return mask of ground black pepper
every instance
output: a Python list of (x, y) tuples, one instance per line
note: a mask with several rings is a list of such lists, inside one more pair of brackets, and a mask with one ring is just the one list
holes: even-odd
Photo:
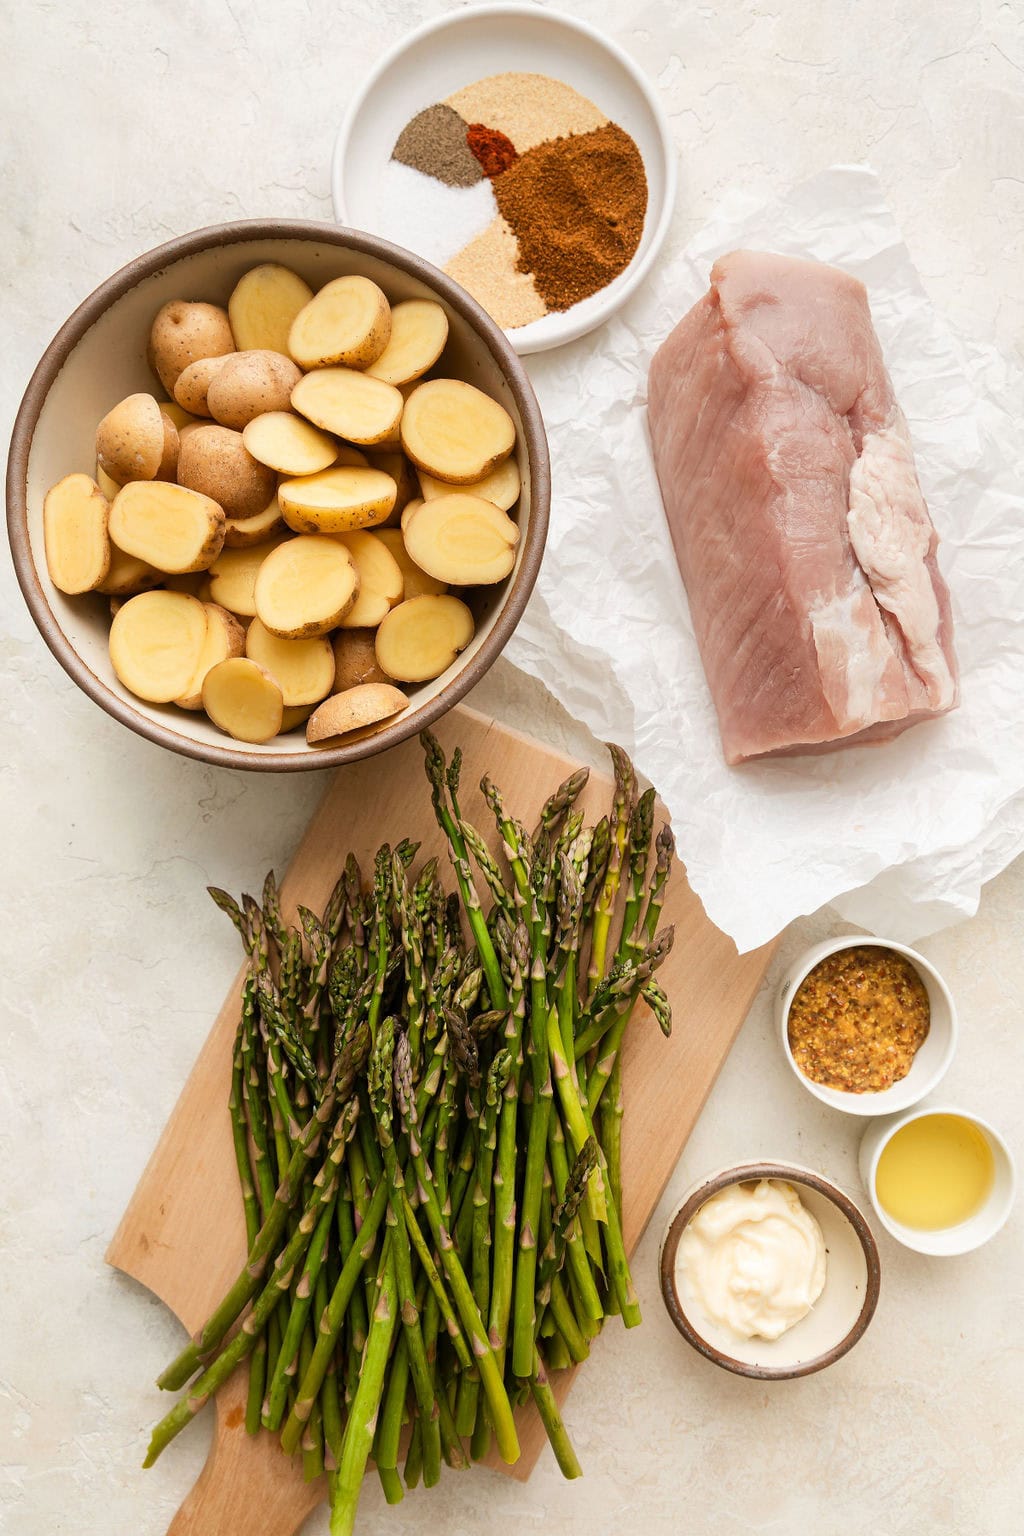
[(450, 187), (469, 187), (482, 180), (484, 172), (466, 142), (467, 124), (453, 108), (443, 104), (436, 104), (425, 109), (412, 118), (402, 131), (392, 152), (392, 158), (441, 181)]

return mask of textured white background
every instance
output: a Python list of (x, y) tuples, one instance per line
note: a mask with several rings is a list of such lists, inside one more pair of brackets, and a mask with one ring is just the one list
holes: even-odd
[[(285, 862), (322, 787), (315, 774), (280, 781), (191, 765), (129, 735), (74, 689), (39, 642), (4, 567), (3, 921), (0, 930), (0, 1530), (13, 1536), (160, 1536), (202, 1462), (205, 1434), (197, 1426), (147, 1475), (138, 1470), (148, 1425), (161, 1405), (148, 1383), (179, 1337), (160, 1304), (103, 1268), (102, 1252), (236, 966), (230, 935), (201, 895), (208, 879), (238, 889)], [(856, 1191), (855, 1126), (817, 1106), (784, 1072), (771, 1031), (766, 987), (729, 1061), (635, 1263), (646, 1326), (629, 1338), (611, 1329), (577, 1384), (567, 1415), (587, 1476), (566, 1486), (547, 1456), (527, 1489), (481, 1472), (387, 1511), (368, 1485), (363, 1531), (630, 1533), (1007, 1536), (1020, 1529), (1024, 1411), (1020, 1333), (1024, 1264), (1020, 1217), (988, 1249), (960, 1261), (924, 1261), (882, 1239), (883, 1298), (871, 1332), (848, 1359), (817, 1379), (770, 1388), (732, 1379), (692, 1355), (667, 1324), (655, 1290), (656, 1246), (675, 1194), (706, 1168), (752, 1154), (802, 1157)], [(327, 163), (349, 84), (401, 30), (445, 7), (408, 0), (181, 0), (171, 7), (152, 0), (21, 0), (2, 9), (0, 51), (6, 66), (0, 159), (5, 334), (2, 429), (41, 349), (72, 307), (125, 259), (191, 227), (248, 214), (330, 217)], [(1019, 355), (1024, 337), (1024, 25), (1020, 0), (737, 0), (723, 5), (675, 2), (670, 36), (642, 5), (573, 0), (569, 8), (609, 29), (660, 84), (683, 157), (675, 244), (693, 235), (731, 182), (771, 192), (836, 161), (868, 159), (877, 169), (932, 298), (956, 326)], [(977, 919), (926, 944), (958, 995), (965, 1029), (947, 1092), (1020, 1138), (1023, 864), (988, 888)], [(499, 664), (472, 702), (585, 754), (589, 746), (543, 692)], [(822, 914), (787, 933), (782, 959), (836, 925)]]

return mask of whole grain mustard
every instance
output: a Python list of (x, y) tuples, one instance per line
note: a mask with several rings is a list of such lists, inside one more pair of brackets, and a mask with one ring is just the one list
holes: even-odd
[(917, 971), (904, 956), (886, 948), (864, 945), (838, 951), (819, 962), (800, 985), (790, 1007), (787, 1036), (796, 1065), (812, 1081), (840, 1091), (858, 1093), (883, 1091), (906, 1076), (930, 1028), (930, 1006), (926, 989)]

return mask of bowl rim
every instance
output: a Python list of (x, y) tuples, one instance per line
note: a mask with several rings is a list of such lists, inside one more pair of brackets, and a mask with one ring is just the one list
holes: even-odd
[[(475, 300), (448, 276), (416, 254), (372, 234), (317, 220), (265, 218), (224, 222), (188, 232), (135, 257), (100, 284), (68, 317), (44, 350), (24, 392), (13, 427), (6, 477), (8, 535), (17, 579), (31, 615), (48, 648), (72, 680), (109, 715), (144, 738), (181, 755), (219, 767), (268, 772), (303, 771), (335, 767), (387, 751), (434, 722), (470, 691), (500, 655), (522, 616), (540, 568), (547, 534), (550, 504), (550, 458), (541, 409), (523, 364), (501, 329)], [(202, 743), (136, 710), (92, 670), (66, 638), (41, 583), (31, 549), (28, 530), (27, 471), (34, 433), (45, 399), (73, 349), (112, 304), (142, 282), (181, 259), (220, 247), (269, 240), (297, 240), (337, 246), (382, 260), (426, 284), (470, 325), (489, 351), (509, 385), (522, 423), (531, 478), (530, 522), (519, 567), (492, 628), (476, 654), (434, 698), (362, 741), (315, 751), (304, 744), (301, 750), (264, 756), (237, 742), (234, 746)]]
[[(943, 1100), (935, 1103), (916, 1103), (906, 1109), (872, 1120), (864, 1130), (858, 1156), (862, 1179), (871, 1207), (882, 1226), (892, 1238), (908, 1250), (933, 1258), (959, 1257), (976, 1251), (997, 1236), (1008, 1222), (1016, 1200), (1017, 1182), (1016, 1160), (1006, 1138), (989, 1120), (973, 1111)], [(1001, 1210), (997, 1207), (987, 1228), (968, 1242), (952, 1243), (951, 1238), (965, 1223), (946, 1228), (916, 1230), (888, 1215), (877, 1193), (877, 1170), (883, 1152), (895, 1135), (909, 1124), (933, 1114), (958, 1117), (980, 1128), (994, 1152), (1003, 1160), (1007, 1186)], [(868, 1154), (868, 1142), (873, 1143)]]
[[(790, 1068), (803, 1087), (827, 1107), (858, 1118), (877, 1117), (899, 1114), (918, 1103), (939, 1086), (949, 1069), (959, 1042), (959, 1023), (957, 1009), (951, 990), (936, 966), (918, 951), (902, 942), (871, 934), (843, 934), (821, 941), (805, 950), (794, 964), (788, 967), (779, 988), (776, 1013), (783, 1053)], [(919, 971), (933, 980), (945, 1005), (947, 1038), (944, 1050), (933, 1072), (897, 1102), (882, 1106), (877, 1103), (881, 1092), (889, 1093), (909, 1083), (914, 1067), (890, 1089), (855, 1094), (818, 1084), (801, 1070), (793, 1056), (788, 1037), (788, 1019), (793, 1000), (802, 982), (821, 961), (846, 948), (877, 947), (891, 950), (902, 955)]]
[(511, 347), (522, 356), (553, 349), (578, 339), (605, 323), (635, 292), (657, 259), (669, 231), (677, 197), (679, 154), (665, 110), (650, 80), (631, 57), (612, 37), (581, 17), (517, 0), (495, 0), (491, 3), (470, 4), (429, 19), (400, 37), (374, 63), (359, 90), (351, 97), (336, 134), (331, 164), (332, 205), (339, 221), (347, 217), (344, 167), (350, 138), (363, 106), (380, 79), (398, 58), (436, 32), (472, 21), (479, 17), (538, 20), (576, 32), (601, 47), (628, 76), (646, 102), (658, 134), (665, 181), (664, 195), (648, 248), (641, 259), (634, 258), (626, 268), (620, 285), (590, 317), (571, 320), (572, 309), (552, 318), (561, 322), (550, 339), (527, 337), (528, 326), (504, 332)]
[[(695, 1350), (713, 1363), (737, 1375), (764, 1381), (796, 1379), (820, 1372), (850, 1351), (864, 1334), (874, 1314), (879, 1299), (881, 1266), (878, 1248), (867, 1219), (849, 1195), (824, 1176), (802, 1165), (777, 1161), (755, 1161), (734, 1165), (707, 1176), (691, 1189), (671, 1219), (662, 1244), (659, 1261), (660, 1285), (665, 1306), (675, 1327)], [(777, 1179), (807, 1186), (828, 1199), (850, 1223), (860, 1243), (865, 1258), (867, 1277), (864, 1297), (855, 1322), (844, 1337), (826, 1351), (794, 1366), (774, 1367), (739, 1360), (705, 1339), (689, 1320), (683, 1308), (675, 1284), (675, 1256), (683, 1230), (703, 1203), (724, 1188), (752, 1179)]]

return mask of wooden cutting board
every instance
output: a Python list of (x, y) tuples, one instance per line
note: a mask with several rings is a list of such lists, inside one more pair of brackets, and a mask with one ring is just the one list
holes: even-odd
[[(623, 1137), (624, 1235), (631, 1254), (651, 1216), (765, 972), (774, 945), (739, 957), (732, 942), (710, 923), (678, 866), (668, 887), (663, 922), (675, 924), (675, 945), (659, 976), (673, 1004), (675, 1029), (668, 1042), (643, 1009), (628, 1032), (624, 1060), (625, 1119)], [(165, 1302), (191, 1333), (199, 1327), (245, 1261), (244, 1227), (226, 1105), (242, 978), (238, 974), (107, 1253), (108, 1262), (143, 1283)], [(290, 918), (298, 901), (320, 911), (349, 849), (367, 871), (381, 840), (420, 839), (420, 859), (445, 851), (433, 816), (419, 742), (412, 740), (385, 755), (337, 771), (283, 881), (283, 905)], [(216, 1400), (216, 1428), (207, 1465), (170, 1526), (172, 1536), (291, 1536), (326, 1493), (325, 1483), (304, 1484), (299, 1459), (287, 1459), (270, 1433), (250, 1438), (244, 1428), (245, 1372), (240, 1370)], [(465, 758), (461, 797), (464, 814), (483, 831), (494, 826), (477, 786), (485, 770), (499, 783), (510, 807), (530, 826), (546, 795), (577, 765), (550, 749), (461, 707), (443, 719), (436, 732), (448, 755), (460, 744)], [(513, 1474), (526, 1479), (545, 1445), (543, 1429), (530, 1404), (518, 1414), (522, 1456)], [(595, 820), (610, 804), (610, 780), (594, 772), (579, 804)], [(224, 944), (235, 942), (232, 929), (211, 908), (211, 921), (224, 922)], [(569, 1389), (571, 1372), (557, 1383), (560, 1397)], [(156, 1374), (165, 1361), (140, 1365)], [(445, 859), (446, 885), (454, 884)]]

